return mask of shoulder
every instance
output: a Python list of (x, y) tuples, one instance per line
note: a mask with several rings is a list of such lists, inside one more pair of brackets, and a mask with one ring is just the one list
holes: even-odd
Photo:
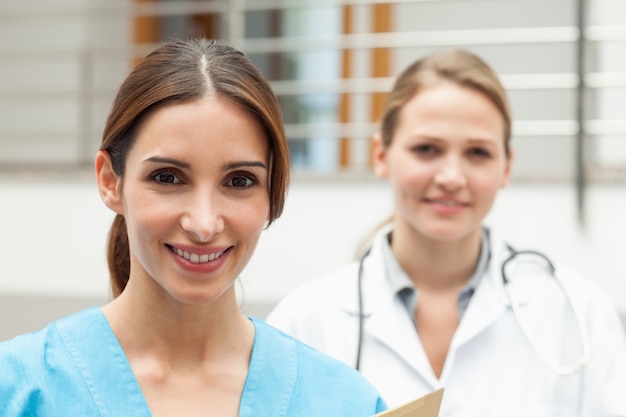
[[(255, 318), (255, 325), (264, 340), (265, 344), (272, 344), (272, 354), (280, 355), (281, 362), (285, 367), (291, 358), (295, 371), (295, 384), (291, 399), (292, 407), (300, 407), (305, 404), (318, 410), (310, 415), (338, 415), (370, 416), (384, 409), (385, 405), (375, 388), (361, 375), (355, 370), (340, 361), (320, 352), (264, 322)], [(349, 406), (350, 412), (337, 412)], [(319, 411), (320, 407), (326, 411)]]
[(578, 270), (567, 265), (558, 264), (556, 266), (560, 278), (568, 290), (569, 294), (577, 304), (592, 327), (596, 329), (606, 328), (612, 332), (623, 333), (623, 330), (617, 307), (608, 294), (604, 293), (601, 289), (586, 276)]
[(253, 319), (257, 333), (257, 342), (265, 346), (255, 346), (255, 349), (266, 351), (269, 347), (274, 354), (279, 355), (287, 362), (291, 356), (297, 365), (298, 379), (311, 382), (315, 380), (320, 381), (327, 379), (334, 384), (337, 377), (343, 381), (357, 384), (352, 388), (361, 388), (372, 393), (376, 392), (357, 371), (338, 360), (313, 348), (306, 344), (261, 320)]
[(34, 410), (41, 401), (42, 392), (45, 388), (48, 369), (46, 365), (50, 356), (55, 357), (55, 348), (50, 346), (59, 346), (54, 323), (41, 330), (17, 336), (10, 340), (0, 343), (0, 367), (2, 375), (0, 379), (0, 398), (4, 399), (0, 403), (0, 415), (19, 415), (26, 410)]
[[(592, 280), (576, 268), (553, 258), (548, 254), (546, 258), (551, 262), (555, 269), (555, 276), (566, 291), (571, 301), (575, 303), (583, 318), (591, 326), (595, 329), (601, 329), (606, 327), (610, 323), (611, 328), (618, 333), (622, 331), (618, 312), (615, 305), (608, 295), (601, 290)], [(491, 232), (492, 236), (491, 245), (499, 266), (510, 254), (510, 246), (493, 232)], [(559, 287), (550, 286), (555, 290)]]
[(385, 260), (382, 254), (382, 246), (386, 241), (389, 234), (392, 229), (392, 225), (388, 225), (376, 234), (369, 249), (359, 258), (345, 264), (329, 272), (300, 285), (285, 295), (280, 301), (275, 311), (280, 311), (281, 315), (311, 309), (317, 314), (324, 311), (330, 311), (340, 309), (347, 309), (351, 311), (356, 309), (359, 275), (363, 275), (364, 286), (377, 288), (386, 283), (384, 271), (384, 264)]
[(285, 298), (304, 299), (310, 299), (310, 294), (326, 294), (325, 304), (334, 299), (340, 299), (344, 297), (345, 292), (352, 291), (356, 283), (358, 271), (358, 261), (353, 261), (342, 266), (332, 271), (313, 279), (301, 285), (289, 293)]
[(357, 302), (357, 280), (358, 262), (352, 262), (327, 274), (314, 279), (301, 285), (285, 295), (276, 305), (267, 317), (269, 323), (299, 338), (308, 333), (312, 327), (316, 328), (328, 320), (333, 319), (347, 311), (354, 309)]
[[(277, 308), (278, 310), (297, 311), (310, 307), (316, 310), (329, 308), (333, 309), (345, 303), (347, 294), (351, 294), (356, 293), (356, 287), (358, 268), (358, 262), (351, 262), (331, 272), (311, 280), (299, 286), (287, 293), (279, 302)], [(323, 299), (323, 303), (319, 302)]]
[(52, 359), (49, 355), (53, 355), (57, 352), (63, 352), (67, 350), (61, 333), (59, 329), (67, 328), (71, 328), (78, 325), (89, 325), (93, 316), (98, 310), (94, 308), (82, 311), (52, 322), (43, 329), (36, 331), (19, 335), (9, 340), (0, 343), (0, 363), (5, 366), (0, 366), (2, 370), (13, 369), (22, 369), (28, 367), (35, 368), (45, 366), (45, 362)]
[(48, 398), (49, 390), (57, 379), (67, 374), (68, 366), (71, 362), (71, 355), (59, 330), (59, 325), (71, 325), (78, 320), (85, 320), (89, 315), (89, 311), (76, 314), (51, 323), (41, 330), (16, 336), (12, 339), (0, 343), (0, 367), (2, 374), (0, 381), (0, 397), (6, 400), (0, 404), (0, 415), (8, 415), (3, 412), (10, 410), (29, 410), (35, 408), (39, 410), (49, 405), (49, 401), (55, 402), (53, 398)]
[(319, 415), (331, 415), (344, 407), (348, 408), (339, 415), (349, 415), (348, 410), (355, 415), (370, 416), (385, 409), (385, 404), (380, 395), (372, 385), (357, 371), (336, 359), (326, 355), (302, 343), (295, 341), (298, 353), (298, 384), (299, 388), (296, 393), (305, 398), (312, 392), (317, 391), (318, 397), (327, 402), (323, 407), (328, 407), (328, 411)]
[[(491, 229), (486, 229), (489, 231), (492, 260), (497, 268), (501, 268), (504, 263), (510, 261), (510, 265), (519, 264), (523, 265), (527, 264), (537, 268), (529, 268), (521, 269), (522, 273), (533, 275), (535, 270), (542, 271), (547, 273), (551, 270), (550, 266), (554, 267), (554, 274), (562, 283), (579, 295), (592, 298), (598, 297), (602, 295), (595, 285), (577, 269), (569, 265), (559, 262), (559, 260), (542, 251), (532, 247), (518, 247), (516, 243), (511, 244), (504, 239)], [(592, 291), (586, 295), (587, 290)]]
[(26, 371), (27, 368), (34, 368), (43, 366), (42, 363), (45, 357), (46, 350), (50, 348), (50, 341), (55, 340), (58, 336), (56, 329), (56, 323), (52, 323), (43, 329), (37, 331), (19, 335), (9, 340), (0, 343), (0, 369), (3, 369), (4, 376)]

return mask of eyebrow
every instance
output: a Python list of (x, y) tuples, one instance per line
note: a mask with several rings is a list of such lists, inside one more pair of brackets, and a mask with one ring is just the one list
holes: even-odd
[[(496, 143), (489, 138), (485, 137), (481, 137), (475, 136), (477, 137), (473, 137), (467, 138), (467, 141), (472, 144), (494, 144)], [(427, 135), (421, 134), (417, 134), (413, 136), (419, 139), (438, 142), (445, 142), (445, 139), (438, 136)]]
[(191, 168), (190, 164), (171, 158), (167, 158), (163, 157), (154, 156), (145, 160), (144, 163), (157, 163), (170, 164), (178, 167), (182, 169), (189, 169)]
[(237, 162), (232, 162), (224, 165), (222, 170), (230, 170), (245, 167), (259, 167), (264, 169), (268, 169), (267, 168), (266, 164), (260, 161), (235, 161)]
[[(267, 170), (266, 164), (260, 161), (234, 161), (226, 164), (222, 166), (222, 170), (229, 170), (241, 168), (246, 167), (259, 167)], [(170, 164), (178, 167), (182, 169), (190, 169), (191, 165), (176, 159), (163, 157), (154, 156), (145, 160), (144, 163), (157, 163)]]

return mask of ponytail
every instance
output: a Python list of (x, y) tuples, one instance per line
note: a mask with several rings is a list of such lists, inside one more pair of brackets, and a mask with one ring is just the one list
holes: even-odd
[(128, 238), (124, 216), (117, 214), (109, 232), (107, 248), (107, 259), (109, 268), (112, 294), (113, 298), (118, 297), (124, 289), (129, 279), (130, 271), (130, 256)]
[(365, 237), (360, 243), (358, 247), (355, 255), (355, 259), (360, 259), (364, 253), (368, 251), (377, 233), (382, 229), (389, 224), (393, 223), (394, 219), (394, 215), (390, 215), (390, 216), (375, 226)]

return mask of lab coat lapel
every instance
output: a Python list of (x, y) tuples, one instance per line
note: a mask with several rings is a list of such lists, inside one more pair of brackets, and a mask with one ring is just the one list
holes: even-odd
[(461, 346), (478, 335), (498, 319), (509, 309), (509, 303), (505, 293), (500, 269), (502, 262), (508, 254), (506, 247), (492, 236), (491, 245), (492, 254), (487, 274), (483, 276), (464, 314), (452, 341), (450, 352), (452, 353)]
[(421, 376), (427, 380), (433, 386), (437, 386), (437, 381), (419, 338), (413, 322), (407, 312), (405, 308), (401, 305), (399, 299), (391, 300), (387, 303), (379, 305), (377, 309), (373, 311), (370, 317), (366, 322), (365, 327), (366, 334), (376, 339), (394, 352)]
[(372, 252), (365, 260), (363, 279), (365, 313), (366, 319), (364, 328), (366, 335), (372, 337), (394, 352), (421, 376), (434, 386), (437, 386), (437, 381), (420, 341), (412, 319), (401, 302), (390, 289), (382, 258), (382, 252), (377, 244), (372, 248)]

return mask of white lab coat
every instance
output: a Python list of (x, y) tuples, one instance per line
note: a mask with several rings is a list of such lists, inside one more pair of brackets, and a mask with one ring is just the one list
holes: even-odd
[[(381, 247), (384, 235), (380, 232), (363, 264), (364, 327), (361, 371), (376, 387), (390, 406), (398, 405), (441, 387), (445, 388), (440, 417), (578, 416), (591, 417), (626, 416), (626, 340), (620, 319), (610, 300), (579, 274), (562, 266), (557, 266), (557, 273), (566, 284), (584, 319), (590, 341), (591, 359), (584, 371), (568, 376), (560, 376), (549, 368), (529, 343), (514, 316), (504, 289), (500, 268), (509, 251), (501, 240), (491, 234), (492, 258), (486, 275), (482, 277), (455, 333), (440, 379), (434, 375), (411, 318), (403, 304), (390, 290), (382, 260)], [(267, 318), (270, 323), (310, 345), (353, 366), (356, 359), (359, 315), (357, 289), (358, 262), (354, 262), (328, 275), (304, 284), (284, 298)], [(539, 337), (539, 345), (549, 357), (571, 365), (580, 354), (580, 337), (574, 321), (561, 318), (566, 305), (560, 292), (551, 286), (552, 280), (548, 279), (515, 288), (526, 319)]]

